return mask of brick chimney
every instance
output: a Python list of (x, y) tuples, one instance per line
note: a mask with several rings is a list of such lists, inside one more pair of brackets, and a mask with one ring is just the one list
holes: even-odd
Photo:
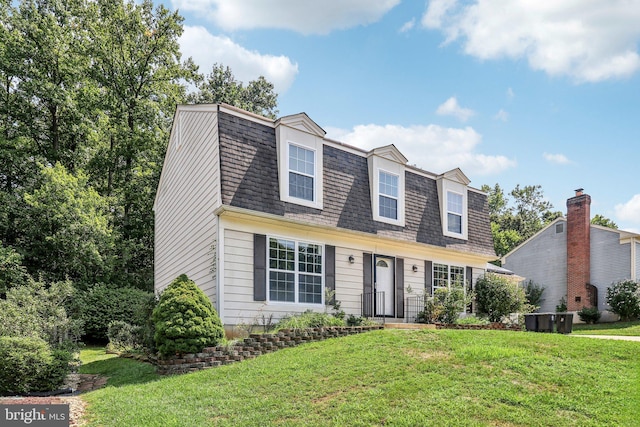
[(583, 193), (583, 189), (577, 189), (575, 196), (567, 200), (567, 303), (568, 311), (577, 311), (584, 307), (590, 307), (591, 305), (588, 297), (586, 284), (590, 282), (590, 209), (591, 199), (589, 195)]

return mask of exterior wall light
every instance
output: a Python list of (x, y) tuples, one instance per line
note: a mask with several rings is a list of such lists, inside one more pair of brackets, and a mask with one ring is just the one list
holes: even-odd
[(350, 255), (348, 259), (350, 264), (354, 264), (355, 260), (354, 256), (352, 255)]
[(417, 265), (413, 265), (412, 267), (412, 271), (415, 272), (419, 271), (418, 270), (418, 266)]

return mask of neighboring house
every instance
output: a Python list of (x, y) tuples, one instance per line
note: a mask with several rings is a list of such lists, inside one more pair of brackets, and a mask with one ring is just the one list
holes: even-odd
[(640, 234), (590, 224), (590, 211), (591, 197), (579, 189), (574, 197), (567, 200), (567, 218), (558, 218), (508, 254), (503, 257), (503, 267), (544, 287), (541, 312), (553, 312), (563, 297), (567, 300), (568, 311), (577, 311), (585, 307), (597, 306), (599, 310), (604, 311), (608, 308), (606, 301), (606, 290), (613, 283), (627, 279), (638, 280), (640, 261)]
[(470, 285), (485, 271), (487, 261), (495, 259), (486, 194), (469, 186), (469, 179), (457, 168), (438, 176), (409, 165), (402, 153), (393, 144), (367, 151), (324, 138), (326, 133), (304, 113), (272, 120), (226, 105), (178, 105), (155, 201), (155, 291), (160, 292), (178, 275), (185, 273), (209, 296), (226, 326), (255, 323), (263, 315), (277, 320), (284, 315), (308, 310), (325, 311), (327, 291), (332, 291), (346, 314), (405, 318), (404, 304), (410, 290), (431, 292), (458, 279)]

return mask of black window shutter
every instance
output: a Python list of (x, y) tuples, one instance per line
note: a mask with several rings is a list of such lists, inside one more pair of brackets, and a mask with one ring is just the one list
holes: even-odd
[(368, 253), (363, 253), (363, 289), (362, 308), (362, 312), (363, 316), (368, 317), (373, 317), (373, 259), (372, 254)]
[(432, 261), (426, 261), (424, 262), (425, 268), (425, 291), (427, 295), (433, 295), (433, 271)]
[(396, 290), (395, 294), (396, 302), (396, 318), (404, 318), (404, 259), (400, 258), (396, 258), (396, 267), (395, 274)]
[[(325, 245), (325, 288), (329, 291), (335, 291), (335, 246)], [(330, 305), (336, 301), (335, 292), (333, 296), (329, 301), (325, 302)]]
[(266, 255), (267, 246), (266, 241), (266, 235), (254, 234), (254, 272), (253, 276), (254, 282), (254, 301), (266, 301), (267, 284), (266, 269), (267, 256)]
[(466, 268), (465, 277), (465, 285), (467, 289), (469, 291), (473, 289), (472, 284), (472, 267), (467, 266)]

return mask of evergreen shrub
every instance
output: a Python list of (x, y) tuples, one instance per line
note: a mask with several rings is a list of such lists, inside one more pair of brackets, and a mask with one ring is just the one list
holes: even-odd
[(152, 318), (155, 324), (155, 343), (160, 355), (165, 356), (176, 354), (195, 353), (200, 352), (203, 348), (216, 345), (224, 339), (224, 329), (216, 311), (207, 297), (195, 283), (183, 274), (177, 278), (162, 292), (159, 302), (152, 314)]
[(612, 312), (619, 315), (622, 321), (632, 320), (640, 317), (640, 288), (638, 283), (631, 280), (625, 280), (614, 284), (607, 289), (606, 300), (610, 307)]

